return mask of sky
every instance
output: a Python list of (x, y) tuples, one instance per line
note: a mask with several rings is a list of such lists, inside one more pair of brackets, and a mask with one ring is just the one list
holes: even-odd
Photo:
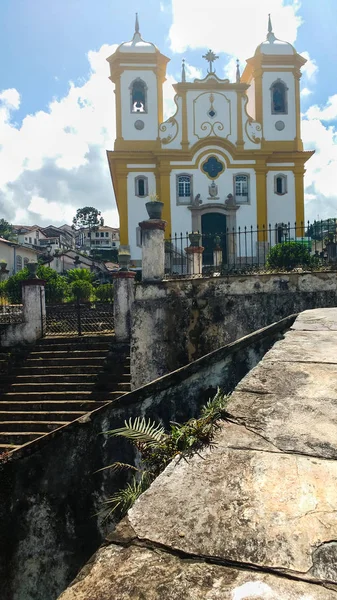
[(174, 112), (172, 83), (180, 79), (182, 57), (186, 59), (188, 80), (206, 75), (207, 66), (202, 56), (209, 47), (221, 56), (216, 64), (217, 75), (235, 80), (235, 59), (239, 59), (242, 70), (248, 57), (253, 56), (256, 46), (266, 38), (268, 13), (272, 15), (273, 28), (276, 36), (293, 44), (308, 61), (302, 71), (301, 88), (302, 135), (305, 148), (316, 152), (307, 164), (305, 179), (306, 220), (337, 217), (337, 46), (336, 41), (337, 19), (337, 1), (332, 0), (214, 0), (210, 3), (202, 0), (128, 0), (124, 3), (114, 0), (0, 0), (0, 216), (15, 224), (59, 225), (71, 222), (77, 208), (89, 205), (100, 209), (107, 225), (118, 226), (118, 217), (105, 150), (113, 148), (115, 129), (114, 87), (108, 78), (109, 72), (106, 59), (120, 43), (131, 39), (134, 31), (135, 12), (139, 12), (140, 30), (144, 39), (153, 42), (170, 59), (164, 91), (166, 118)]

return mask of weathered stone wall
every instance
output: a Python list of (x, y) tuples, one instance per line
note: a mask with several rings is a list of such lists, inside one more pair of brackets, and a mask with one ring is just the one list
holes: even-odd
[(133, 312), (131, 344), (131, 366), (132, 390), (151, 381), (251, 332), (277, 321), (288, 315), (315, 308), (336, 306), (337, 272), (318, 272), (316, 273), (300, 273), (240, 276), (176, 280), (137, 284)]
[(22, 282), (23, 322), (9, 325), (0, 333), (0, 347), (11, 347), (20, 344), (27, 344), (32, 343), (43, 336), (43, 324), (46, 315), (45, 300), (45, 290), (43, 281), (37, 279), (35, 280), (29, 280)]
[(256, 365), (273, 344), (294, 321), (292, 317), (216, 351), (165, 377), (100, 408), (92, 413), (15, 451), (8, 462), (0, 463), (0, 600), (53, 600), (58, 596), (101, 543), (111, 524), (103, 523), (101, 515), (97, 514), (102, 508), (104, 500), (125, 483), (125, 474), (113, 475), (109, 470), (95, 471), (115, 461), (135, 461), (132, 446), (122, 439), (109, 438), (100, 433), (123, 425), (124, 420), (140, 415), (153, 419), (160, 419), (167, 426), (171, 420), (182, 422), (198, 413), (201, 405), (211, 398), (219, 385), (226, 392), (231, 391), (247, 372)]
[(205, 447), (187, 460), (174, 459), (136, 502), (102, 547), (59, 600), (104, 600), (133, 598), (151, 600), (337, 600), (337, 353), (337, 309), (319, 309), (302, 313), (282, 340), (278, 341), (259, 363), (237, 386), (226, 408), (228, 418), (219, 423), (211, 447)]

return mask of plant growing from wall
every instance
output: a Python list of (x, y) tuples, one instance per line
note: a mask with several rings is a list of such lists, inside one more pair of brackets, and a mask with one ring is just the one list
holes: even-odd
[(291, 241), (277, 244), (271, 248), (267, 256), (266, 265), (268, 268), (273, 269), (281, 268), (282, 269), (291, 270), (297, 267), (302, 267), (313, 268), (319, 264), (317, 258), (311, 255), (306, 245), (299, 242)]
[(165, 432), (164, 428), (160, 424), (138, 417), (133, 420), (125, 421), (124, 427), (106, 432), (109, 436), (125, 438), (133, 444), (139, 453), (141, 458), (139, 467), (124, 463), (116, 462), (101, 469), (111, 469), (115, 472), (125, 469), (133, 473), (131, 480), (125, 487), (117, 492), (105, 502), (106, 506), (106, 517), (115, 512), (122, 518), (135, 501), (150, 485), (154, 480), (176, 456), (188, 458), (206, 446), (211, 445), (220, 420), (225, 417), (228, 398), (218, 388), (217, 395), (202, 408), (200, 417), (191, 419), (184, 424), (171, 423), (169, 432)]

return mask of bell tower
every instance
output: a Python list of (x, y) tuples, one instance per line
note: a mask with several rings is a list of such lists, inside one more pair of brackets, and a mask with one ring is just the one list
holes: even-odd
[(115, 84), (116, 108), (116, 133), (115, 150), (152, 150), (158, 146), (158, 126), (163, 120), (163, 85), (166, 75), (166, 67), (169, 59), (160, 53), (154, 44), (144, 41), (140, 33), (138, 17), (136, 13), (135, 30), (132, 41), (121, 44), (117, 49), (116, 52), (107, 59), (110, 65), (110, 78)]
[(257, 47), (254, 57), (247, 60), (247, 66), (241, 80), (250, 84), (254, 91), (254, 97), (252, 105), (256, 120), (262, 124), (263, 136), (262, 148), (266, 150), (287, 151), (303, 151), (300, 127), (300, 87), (301, 67), (306, 63), (306, 59), (299, 55), (291, 44), (277, 39), (273, 31), (270, 15), (269, 14), (267, 36), (265, 41)]

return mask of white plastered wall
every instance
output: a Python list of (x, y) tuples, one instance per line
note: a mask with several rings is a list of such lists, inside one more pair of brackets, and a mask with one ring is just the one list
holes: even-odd
[(255, 97), (255, 79), (252, 79), (251, 84), (250, 82), (250, 87), (247, 89), (246, 94), (248, 98), (247, 111), (250, 116), (254, 119), (256, 118)]
[[(285, 141), (292, 140), (296, 137), (296, 113), (295, 90), (295, 83), (294, 74), (288, 71), (282, 72), (264, 72), (262, 81), (263, 87), (263, 135), (265, 140)], [(278, 78), (288, 87), (287, 98), (288, 114), (272, 114), (271, 92), (270, 87)], [(283, 121), (285, 125), (283, 131), (278, 131), (275, 127), (276, 121)]]
[[(286, 223), (290, 222), (290, 226), (294, 227), (296, 216), (295, 178), (293, 171), (282, 171), (282, 166), (277, 170), (268, 171), (267, 176), (267, 197), (268, 223), (273, 229), (277, 223)], [(287, 178), (287, 193), (283, 195), (279, 195), (275, 193), (275, 177), (279, 174), (284, 174)]]
[(137, 260), (141, 260), (141, 248), (137, 246), (136, 230), (139, 225), (139, 222), (148, 219), (148, 216), (145, 205), (149, 200), (149, 196), (142, 198), (135, 195), (135, 178), (138, 176), (144, 176), (148, 178), (148, 189), (149, 193), (156, 193), (156, 182), (154, 173), (150, 172), (133, 171), (128, 173), (127, 183), (128, 201), (128, 222), (129, 242), (131, 254), (131, 258)]
[(170, 184), (172, 233), (175, 234), (190, 232), (192, 228), (192, 215), (187, 205), (177, 205), (176, 184), (176, 176), (183, 173), (192, 175), (193, 179), (193, 196), (200, 194), (204, 207), (211, 203), (223, 207), (226, 198), (229, 193), (234, 194), (234, 176), (239, 173), (249, 175), (250, 181), (250, 203), (240, 205), (240, 207), (236, 212), (236, 224), (242, 228), (251, 226), (256, 227), (256, 183), (255, 170), (251, 168), (237, 169), (239, 168), (226, 168), (224, 172), (215, 180), (218, 190), (219, 200), (208, 200), (209, 192), (208, 188), (212, 181), (203, 173), (197, 169), (184, 169), (174, 168), (171, 173)]
[[(235, 144), (237, 140), (237, 100), (235, 91), (226, 91), (216, 92), (197, 90), (187, 92), (188, 137), (191, 146), (201, 139), (219, 137), (226, 139)], [(216, 112), (215, 118), (210, 118), (207, 114), (211, 106), (210, 95), (213, 94), (213, 107)]]
[[(140, 70), (126, 70), (121, 75), (121, 95), (122, 129), (122, 137), (126, 140), (156, 140), (158, 136), (158, 110), (157, 87), (157, 79), (153, 70)], [(147, 87), (147, 113), (131, 113), (131, 94), (130, 85), (137, 78), (143, 80)], [(136, 129), (134, 125), (137, 120), (142, 120), (144, 123), (144, 128), (141, 130)]]

